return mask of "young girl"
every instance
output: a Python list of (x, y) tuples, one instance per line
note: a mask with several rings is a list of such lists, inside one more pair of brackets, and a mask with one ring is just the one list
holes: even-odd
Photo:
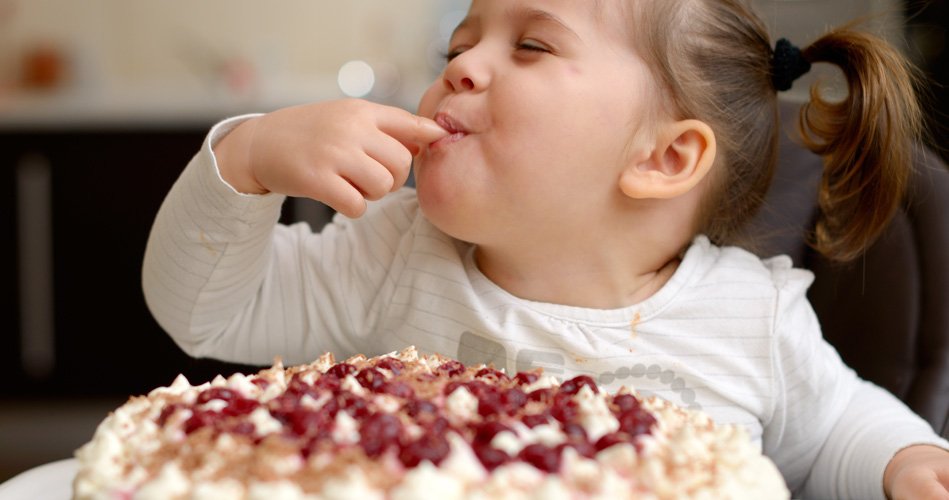
[[(810, 147), (827, 158), (816, 247), (843, 261), (859, 254), (881, 230), (898, 203), (910, 160), (909, 144), (920, 122), (909, 70), (898, 53), (874, 38), (849, 29), (833, 31), (799, 53), (783, 40), (773, 47), (762, 25), (740, 0), (476, 0), (452, 38), (447, 67), (422, 98), (418, 115), (358, 100), (324, 102), (221, 122), (180, 177), (159, 213), (145, 254), (144, 293), (155, 317), (188, 354), (268, 365), (278, 354), (288, 363), (308, 362), (327, 349), (341, 356), (389, 352), (412, 345), (471, 363), (492, 363), (511, 372), (538, 367), (561, 377), (589, 374), (613, 391), (623, 384), (706, 412), (719, 422), (743, 424), (783, 472), (792, 490), (808, 498), (949, 499), (949, 446), (892, 395), (857, 378), (824, 340), (805, 295), (812, 274), (792, 268), (786, 256), (763, 261), (732, 245), (740, 226), (755, 212), (769, 184), (778, 137), (777, 94), (816, 61), (839, 65), (848, 79), (849, 97), (837, 105), (814, 95), (803, 117)], [(316, 235), (306, 225), (278, 226), (279, 208), (287, 195), (318, 199), (343, 214)], [(402, 189), (414, 155), (417, 190)]]

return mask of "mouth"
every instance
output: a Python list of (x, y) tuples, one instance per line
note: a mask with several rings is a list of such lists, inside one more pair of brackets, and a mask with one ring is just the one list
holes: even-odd
[(459, 140), (465, 137), (468, 133), (464, 126), (453, 117), (444, 112), (440, 112), (435, 115), (434, 120), (437, 124), (449, 132), (449, 135), (430, 144), (429, 147), (433, 149)]

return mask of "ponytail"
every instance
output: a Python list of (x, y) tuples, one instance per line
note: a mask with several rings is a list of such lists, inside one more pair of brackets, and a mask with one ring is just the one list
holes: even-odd
[(813, 235), (813, 247), (829, 259), (845, 262), (856, 258), (878, 238), (899, 206), (913, 165), (914, 143), (922, 130), (922, 112), (914, 90), (920, 79), (918, 72), (901, 53), (878, 38), (846, 26), (831, 31), (801, 51), (803, 58), (812, 63), (823, 62), (833, 64), (842, 70), (848, 85), (848, 95), (843, 101), (833, 102), (822, 98), (819, 83), (811, 87), (810, 100), (802, 109), (799, 118), (799, 130), (805, 147), (824, 158), (824, 170), (818, 201), (820, 212)]
[(753, 244), (742, 229), (760, 207), (770, 186), (778, 152), (778, 91), (784, 90), (813, 63), (824, 62), (840, 67), (848, 84), (848, 96), (841, 102), (824, 98), (818, 83), (811, 88), (810, 101), (802, 107), (798, 122), (803, 145), (824, 158), (825, 167), (818, 200), (819, 216), (810, 242), (815, 249), (832, 260), (843, 262), (855, 259), (878, 238), (901, 203), (912, 167), (916, 141), (922, 129), (922, 111), (916, 96), (916, 85), (925, 80), (900, 52), (878, 38), (856, 29), (853, 24), (832, 30), (801, 51), (782, 39), (772, 46), (767, 27), (744, 0), (664, 0), (660, 2), (636, 2), (630, 37), (633, 45), (651, 68), (664, 94), (659, 104), (679, 117), (703, 120), (715, 131), (717, 144), (716, 163), (696, 221), (696, 229), (717, 245)]

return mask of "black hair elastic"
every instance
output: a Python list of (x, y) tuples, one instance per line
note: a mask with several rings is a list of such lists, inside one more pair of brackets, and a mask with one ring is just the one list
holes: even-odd
[(811, 63), (803, 57), (801, 50), (797, 47), (793, 46), (787, 39), (783, 38), (777, 41), (772, 57), (772, 82), (776, 91), (785, 91), (790, 89), (794, 81), (809, 71), (811, 67)]

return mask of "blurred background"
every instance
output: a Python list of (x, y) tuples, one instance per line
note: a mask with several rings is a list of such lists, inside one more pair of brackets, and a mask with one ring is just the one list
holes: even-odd
[[(97, 423), (130, 396), (170, 383), (179, 372), (198, 384), (218, 374), (257, 368), (186, 357), (150, 318), (140, 291), (141, 259), (151, 222), (167, 190), (199, 146), (209, 127), (222, 118), (248, 112), (266, 112), (290, 105), (349, 96), (362, 97), (414, 111), (421, 94), (440, 70), (448, 37), (467, 9), (466, 0), (350, 0), (342, 3), (319, 0), (162, 0), (0, 0), (0, 211), (0, 482), (34, 466), (71, 456), (74, 449), (90, 439)], [(947, 82), (946, 27), (949, 17), (946, 1), (904, 3), (900, 0), (755, 0), (776, 35), (804, 45), (829, 27), (872, 12), (887, 13), (869, 24), (900, 46), (939, 82)], [(332, 214), (316, 202), (290, 200), (284, 207), (283, 222), (305, 220), (319, 226)], [(934, 88), (936, 123), (946, 118), (944, 88)], [(806, 85), (798, 84), (788, 97), (801, 98)]]

